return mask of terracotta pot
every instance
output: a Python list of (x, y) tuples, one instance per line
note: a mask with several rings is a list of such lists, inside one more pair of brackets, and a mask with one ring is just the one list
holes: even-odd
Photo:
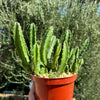
[(72, 100), (73, 98), (74, 83), (77, 77), (77, 74), (73, 75), (75, 76), (64, 78), (43, 78), (32, 75), (31, 76), (32, 80), (34, 81), (35, 87), (35, 93), (37, 100)]

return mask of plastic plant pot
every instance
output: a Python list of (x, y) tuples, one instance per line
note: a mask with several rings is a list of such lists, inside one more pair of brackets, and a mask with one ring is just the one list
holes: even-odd
[(35, 91), (36, 99), (39, 100), (73, 100), (73, 93), (74, 87), (74, 83), (77, 77), (77, 74), (74, 75), (70, 77), (62, 78), (43, 78), (32, 75), (31, 76), (32, 79), (34, 83), (35, 87)]

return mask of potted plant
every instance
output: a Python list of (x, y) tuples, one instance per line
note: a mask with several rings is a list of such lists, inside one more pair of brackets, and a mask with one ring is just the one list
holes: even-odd
[(53, 27), (50, 27), (46, 32), (41, 42), (41, 44), (38, 44), (36, 40), (36, 32), (35, 25), (33, 24), (31, 24), (30, 29), (30, 45), (31, 46), (27, 47), (22, 31), (20, 24), (16, 22), (14, 26), (14, 40), (15, 46), (17, 50), (18, 54), (20, 58), (24, 69), (31, 74), (31, 77), (35, 84), (35, 93), (37, 100), (72, 100), (73, 96), (74, 83), (77, 77), (77, 73), (83, 63), (83, 59), (80, 57), (86, 48), (88, 44), (88, 40), (86, 40), (80, 48), (80, 50), (78, 47), (74, 48), (71, 48), (71, 43), (70, 45), (71, 37), (71, 33), (68, 29), (66, 32), (64, 38), (62, 42), (53, 35)]

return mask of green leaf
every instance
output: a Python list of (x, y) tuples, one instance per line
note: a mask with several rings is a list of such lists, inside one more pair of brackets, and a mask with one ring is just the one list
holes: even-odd
[(29, 63), (30, 62), (29, 57), (29, 52), (24, 38), (20, 24), (16, 22), (14, 26), (14, 32), (13, 30), (14, 36), (14, 40), (15, 46), (17, 50), (19, 56), (22, 62), (23, 66), (23, 67), (25, 70), (30, 72), (31, 70)]
[(53, 62), (53, 63), (51, 67), (53, 69), (54, 69), (58, 61), (61, 50), (61, 44), (59, 44), (56, 49), (56, 51), (54, 55)]
[(80, 61), (79, 59), (78, 69), (78, 71), (83, 64), (84, 64), (84, 60), (82, 58)]
[(53, 27), (50, 27), (47, 31), (43, 38), (41, 45), (40, 52), (41, 56), (41, 60), (46, 66), (47, 64), (47, 58), (48, 52), (50, 48), (50, 45), (53, 32)]
[(35, 24), (33, 22), (30, 27), (30, 51), (32, 54), (32, 50), (33, 46), (36, 42), (36, 33)]
[(36, 44), (34, 44), (33, 49), (33, 55), (32, 53), (33, 57), (33, 61), (34, 67), (34, 71), (36, 75), (39, 74), (40, 68), (40, 49), (38, 45)]
[(68, 59), (68, 43), (67, 45), (66, 41), (64, 41), (63, 46), (62, 54), (61, 63), (59, 67), (58, 72), (59, 74), (62, 73), (66, 66)]
[(71, 36), (71, 31), (70, 30), (66, 30), (66, 33), (64, 39), (65, 37), (64, 42), (65, 40), (68, 44), (68, 46), (70, 46)]
[(89, 45), (89, 39), (86, 39), (85, 41), (80, 48), (79, 52), (79, 56), (82, 56), (83, 54), (87, 49)]
[(56, 37), (54, 36), (52, 36), (51, 43), (50, 44), (50, 48), (48, 52), (47, 59), (50, 59), (51, 58), (51, 54), (52, 54), (56, 41)]

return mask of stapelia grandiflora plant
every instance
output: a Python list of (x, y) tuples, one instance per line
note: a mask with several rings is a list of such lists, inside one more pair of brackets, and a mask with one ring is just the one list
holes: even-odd
[(72, 45), (70, 44), (71, 38), (71, 33), (68, 29), (65, 33), (65, 34), (62, 44), (60, 40), (56, 38), (57, 37), (53, 35), (53, 27), (50, 27), (46, 32), (42, 40), (40, 45), (39, 46), (36, 40), (36, 29), (34, 24), (32, 23), (30, 27), (30, 45), (28, 48), (24, 38), (20, 24), (16, 22), (14, 26), (14, 40), (15, 46), (17, 50), (18, 54), (20, 58), (24, 69), (28, 72), (40, 77), (46, 77), (50, 78), (59, 77), (66, 77), (68, 75), (72, 75), (78, 72), (78, 71), (83, 63), (83, 59), (80, 57), (84, 51), (86, 49), (89, 42), (88, 43), (88, 39), (80, 46), (80, 50), (78, 47), (74, 48), (69, 47)]

